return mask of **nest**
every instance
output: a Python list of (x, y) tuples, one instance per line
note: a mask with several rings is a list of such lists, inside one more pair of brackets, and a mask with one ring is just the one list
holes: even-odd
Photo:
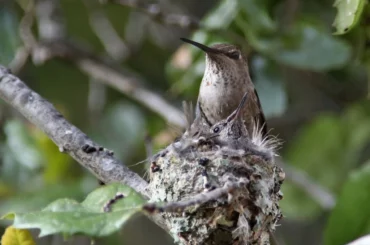
[[(172, 144), (152, 158), (149, 189), (152, 202), (170, 203), (184, 201), (192, 205), (170, 210), (160, 210), (177, 244), (270, 244), (269, 238), (282, 216), (278, 203), (282, 198), (280, 187), (284, 179), (285, 174), (275, 163), (274, 141), (263, 139), (255, 133), (250, 145), (251, 149), (240, 150), (218, 145), (214, 142), (203, 137), (197, 139), (185, 138)], [(227, 189), (222, 195), (209, 197), (222, 188)]]

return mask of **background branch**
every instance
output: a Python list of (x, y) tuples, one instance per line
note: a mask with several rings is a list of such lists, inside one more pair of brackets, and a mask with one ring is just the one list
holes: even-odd
[(59, 148), (61, 152), (66, 152), (82, 165), (95, 175), (99, 179), (106, 183), (115, 182), (120, 182), (128, 185), (146, 197), (148, 197), (146, 190), (147, 182), (143, 180), (140, 176), (130, 170), (117, 159), (105, 151), (99, 151), (91, 153), (87, 153), (82, 150), (83, 146), (88, 145), (98, 149), (101, 147), (77, 128), (71, 124), (56, 110), (54, 106), (28, 87), (19, 79), (15, 76), (11, 74), (9, 70), (0, 65), (0, 97), (15, 108), (31, 122), (44, 131), (54, 142)]
[(169, 25), (179, 26), (179, 27), (188, 29), (193, 30), (198, 29), (200, 26), (199, 20), (190, 16), (186, 15), (178, 14), (172, 14), (164, 13), (159, 4), (143, 4), (138, 1), (134, 0), (110, 0), (106, 2), (111, 2), (132, 8), (137, 10), (146, 14), (155, 20), (164, 24)]
[(278, 163), (284, 170), (286, 174), (286, 178), (294, 184), (301, 189), (309, 196), (319, 204), (322, 208), (326, 210), (330, 210), (334, 207), (336, 203), (336, 199), (334, 195), (328, 190), (319, 184), (312, 180), (308, 174), (287, 164), (283, 164), (280, 160)]

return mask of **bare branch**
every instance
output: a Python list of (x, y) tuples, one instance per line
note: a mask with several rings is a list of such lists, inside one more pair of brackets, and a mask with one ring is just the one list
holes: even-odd
[(125, 60), (130, 55), (130, 51), (125, 42), (121, 38), (113, 26), (110, 21), (101, 9), (99, 4), (97, 7), (94, 1), (88, 0), (83, 1), (89, 12), (89, 22), (92, 29), (103, 45), (108, 55), (113, 59), (119, 61)]
[(179, 14), (168, 14), (164, 13), (159, 4), (149, 4), (145, 5), (136, 0), (110, 0), (110, 2), (133, 8), (146, 14), (155, 20), (167, 25), (172, 25), (193, 30), (198, 29), (200, 26), (199, 20), (190, 16)]
[(83, 152), (83, 146), (93, 147), (98, 150), (102, 148), (77, 128), (71, 124), (56, 110), (54, 106), (28, 87), (20, 79), (13, 75), (4, 67), (0, 66), (0, 97), (12, 106), (22, 114), (31, 122), (44, 131), (54, 142), (62, 152), (66, 152), (98, 178), (106, 183), (115, 182), (120, 182), (128, 185), (143, 195), (147, 197), (148, 195), (145, 189), (148, 184), (140, 176), (130, 170), (118, 160), (106, 151), (97, 151), (90, 153)]
[(36, 13), (38, 17), (38, 29), (40, 36), (43, 40), (52, 40), (64, 38), (66, 35), (66, 29), (64, 23), (64, 17), (63, 17), (59, 0), (36, 0)]
[[(55, 56), (73, 61), (82, 71), (91, 77), (97, 79), (97, 81), (103, 81), (108, 85), (134, 99), (162, 117), (170, 123), (181, 128), (185, 128), (186, 125), (184, 115), (181, 111), (173, 106), (158, 94), (147, 89), (142, 86), (145, 82), (138, 76), (131, 73), (120, 68), (112, 61), (94, 55), (93, 53), (86, 49), (73, 43), (61, 40), (55, 40), (52, 42), (44, 43), (39, 45), (38, 47), (41, 59), (49, 59)], [(40, 63), (44, 61), (40, 59)]]
[(33, 46), (35, 46), (37, 42), (32, 34), (31, 28), (33, 24), (33, 19), (34, 21), (33, 15), (34, 5), (32, 1), (30, 1), (26, 7), (24, 16), (22, 18), (19, 25), (19, 35), (22, 40), (23, 44), (23, 46), (19, 47), (17, 50), (13, 59), (9, 64), (9, 66), (12, 71), (12, 72), (16, 74), (20, 72), (25, 65), (27, 61)]

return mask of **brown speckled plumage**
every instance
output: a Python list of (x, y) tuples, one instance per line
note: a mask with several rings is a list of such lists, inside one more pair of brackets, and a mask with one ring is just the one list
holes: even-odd
[(237, 107), (243, 96), (247, 91), (248, 95), (248, 99), (243, 110), (243, 120), (250, 135), (255, 130), (256, 124), (264, 136), (268, 133), (264, 115), (261, 106), (259, 98), (249, 74), (248, 64), (246, 56), (242, 53), (238, 47), (228, 44), (216, 44), (210, 47), (205, 46), (186, 39), (182, 39), (196, 46), (206, 52), (206, 69), (200, 87), (197, 106), (197, 115), (202, 115), (210, 126), (230, 115)]

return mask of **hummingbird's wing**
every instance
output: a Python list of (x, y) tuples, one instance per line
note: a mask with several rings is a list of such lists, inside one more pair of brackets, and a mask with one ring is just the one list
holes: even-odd
[(264, 114), (262, 110), (262, 108), (258, 94), (255, 88), (254, 87), (254, 91), (256, 99), (257, 104), (259, 111), (258, 116), (257, 114), (254, 120), (258, 123), (258, 129), (261, 130), (262, 135), (264, 138), (267, 134), (267, 125), (266, 120)]

